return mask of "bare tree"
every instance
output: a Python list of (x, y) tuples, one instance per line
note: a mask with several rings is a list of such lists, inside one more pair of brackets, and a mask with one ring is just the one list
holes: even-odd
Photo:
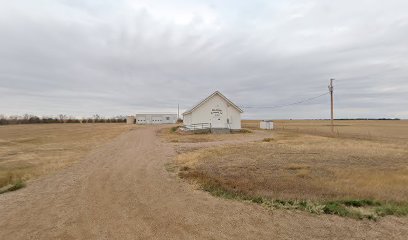
[(4, 125), (8, 123), (8, 122), (5, 115), (1, 114), (0, 115), (0, 125)]
[(67, 116), (63, 114), (59, 114), (59, 116), (58, 117), (61, 123), (65, 123), (67, 118)]
[(99, 114), (94, 114), (93, 117), (93, 123), (98, 122), (100, 118), (101, 118)]

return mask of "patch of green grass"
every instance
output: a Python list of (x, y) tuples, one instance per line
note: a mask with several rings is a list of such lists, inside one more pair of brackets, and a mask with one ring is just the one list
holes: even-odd
[(172, 173), (176, 172), (177, 168), (173, 163), (166, 163), (164, 166), (167, 171)]
[(331, 214), (335, 215), (344, 216), (342, 217), (350, 216), (350, 212), (348, 211), (344, 205), (337, 202), (330, 202), (326, 204), (323, 209), (323, 212), (327, 214)]
[(170, 130), (170, 132), (174, 132), (173, 133), (177, 131), (179, 128), (179, 126), (174, 126), (176, 127), (171, 127)]
[(348, 200), (340, 201), (340, 203), (344, 204), (346, 206), (358, 207), (371, 206), (380, 206), (381, 204), (380, 202), (372, 200), (366, 199), (362, 199), (364, 200)]
[(277, 209), (300, 210), (309, 212), (315, 214), (328, 214), (357, 219), (363, 219), (376, 220), (377, 218), (389, 215), (404, 216), (408, 216), (408, 203), (404, 203), (400, 204), (396, 203), (384, 203), (368, 199), (363, 199), (341, 200), (324, 202), (303, 200), (292, 200), (272, 199), (259, 196), (252, 196), (239, 192), (230, 191), (224, 188), (218, 183), (209, 181), (204, 184), (200, 184), (203, 190), (208, 192), (213, 196), (242, 201), (247, 201), (265, 206), (272, 209)]
[(23, 188), (27, 185), (22, 181), (20, 180), (16, 182), (9, 187), (8, 187), (4, 189), (0, 190), (0, 194), (2, 194), (8, 192), (15, 191), (19, 189)]
[(32, 166), (27, 166), (24, 164), (20, 164), (14, 168), (11, 172), (9, 168), (4, 168), (0, 167), (0, 189), (6, 186), (11, 185), (19, 181), (21, 181), (21, 179), (24, 174), (24, 170), (25, 170), (31, 167)]
[(14, 183), (12, 187), (7, 190), (9, 191), (15, 191), (19, 189), (24, 188), (26, 185), (23, 181), (19, 180), (21, 181), (16, 181), (18, 182)]
[(255, 197), (250, 200), (254, 203), (260, 204), (264, 203), (264, 199), (261, 197)]
[(207, 183), (202, 185), (202, 189), (205, 191), (209, 192), (211, 195), (228, 199), (244, 200), (244, 196), (242, 194), (230, 191), (227, 191), (223, 188), (217, 185), (211, 183)]
[(386, 204), (376, 207), (375, 210), (376, 214), (380, 216), (392, 215), (399, 216), (408, 216), (408, 204), (398, 204), (386, 203)]
[(243, 129), (238, 130), (240, 131), (232, 131), (232, 133), (252, 133), (252, 131), (248, 129), (243, 128)]
[(259, 196), (252, 196), (242, 193), (229, 191), (219, 186), (208, 183), (209, 184), (202, 185), (202, 189), (210, 193), (211, 195), (224, 198), (226, 199), (230, 199), (242, 201), (248, 201), (257, 204), (259, 204), (271, 209), (279, 209), (298, 210), (302, 210), (317, 214), (323, 213), (322, 209), (325, 207), (323, 205), (309, 201), (299, 200), (291, 200), (271, 199)]

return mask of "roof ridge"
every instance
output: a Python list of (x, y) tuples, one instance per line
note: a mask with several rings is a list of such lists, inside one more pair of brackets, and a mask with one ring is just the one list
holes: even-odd
[(195, 105), (191, 108), (183, 113), (182, 115), (186, 115), (186, 114), (190, 113), (203, 104), (214, 96), (218, 94), (218, 95), (230, 104), (240, 112), (242, 113), (244, 111), (240, 108), (225, 96), (219, 91), (217, 90), (211, 94), (207, 97), (199, 102), (199, 103)]

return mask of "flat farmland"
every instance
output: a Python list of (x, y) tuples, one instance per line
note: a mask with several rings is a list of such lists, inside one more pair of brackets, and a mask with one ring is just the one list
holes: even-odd
[(129, 130), (129, 126), (122, 124), (113, 124), (40, 124), (0, 126), (0, 188), (6, 185), (15, 183), (17, 181), (26, 181), (33, 178), (50, 173), (75, 163), (85, 155), (92, 149), (119, 135), (123, 132)]
[[(271, 205), (298, 209), (304, 207), (313, 212), (324, 212), (357, 217), (375, 217), (393, 212), (397, 215), (404, 215), (408, 214), (408, 136), (408, 121), (336, 121), (336, 133), (332, 135), (328, 121), (276, 121), (277, 129), (273, 131), (253, 130), (254, 134), (263, 134), (263, 140), (196, 149), (180, 153), (175, 162), (180, 167), (179, 176), (199, 184), (203, 189), (214, 194), (230, 198), (250, 199)], [(347, 204), (363, 205), (367, 202), (367, 208), (349, 209)], [(333, 209), (327, 209), (329, 203), (334, 205)]]
[[(25, 189), (0, 194), (0, 228), (5, 239), (133, 239), (211, 239), (221, 238), (232, 239), (406, 239), (408, 228), (406, 213), (406, 160), (407, 150), (401, 143), (319, 136), (289, 131), (265, 131), (257, 130), (228, 135), (185, 135), (171, 130), (171, 126), (138, 126), (103, 124), (57, 124), (53, 125), (31, 125), (9, 126), (1, 129), (2, 149), (2, 167), (22, 178), (29, 179), (44, 175), (28, 183)], [(357, 221), (351, 218), (372, 218), (378, 221)], [(32, 164), (25, 168), (17, 167), (27, 163)], [(341, 215), (346, 217), (330, 216), (322, 213)], [(361, 212), (350, 215), (351, 210)], [(194, 191), (198, 187), (206, 191)]]
[[(369, 139), (381, 139), (394, 141), (397, 140), (408, 141), (408, 120), (334, 120), (334, 136), (339, 137)], [(279, 130), (286, 130), (317, 135), (332, 136), (332, 129), (329, 120), (274, 120), (274, 127)], [(242, 127), (252, 129), (259, 129), (259, 124), (260, 120), (242, 120)]]

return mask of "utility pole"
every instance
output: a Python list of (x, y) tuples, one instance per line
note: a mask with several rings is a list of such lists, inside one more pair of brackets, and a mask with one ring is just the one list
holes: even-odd
[(331, 128), (333, 134), (334, 131), (334, 103), (333, 92), (334, 88), (333, 85), (333, 81), (336, 80), (332, 78), (331, 80), (330, 78), (330, 85), (328, 86), (330, 94), (331, 100)]
[(177, 120), (177, 122), (179, 118), (180, 120), (179, 111), (179, 103), (178, 105), (178, 109)]

